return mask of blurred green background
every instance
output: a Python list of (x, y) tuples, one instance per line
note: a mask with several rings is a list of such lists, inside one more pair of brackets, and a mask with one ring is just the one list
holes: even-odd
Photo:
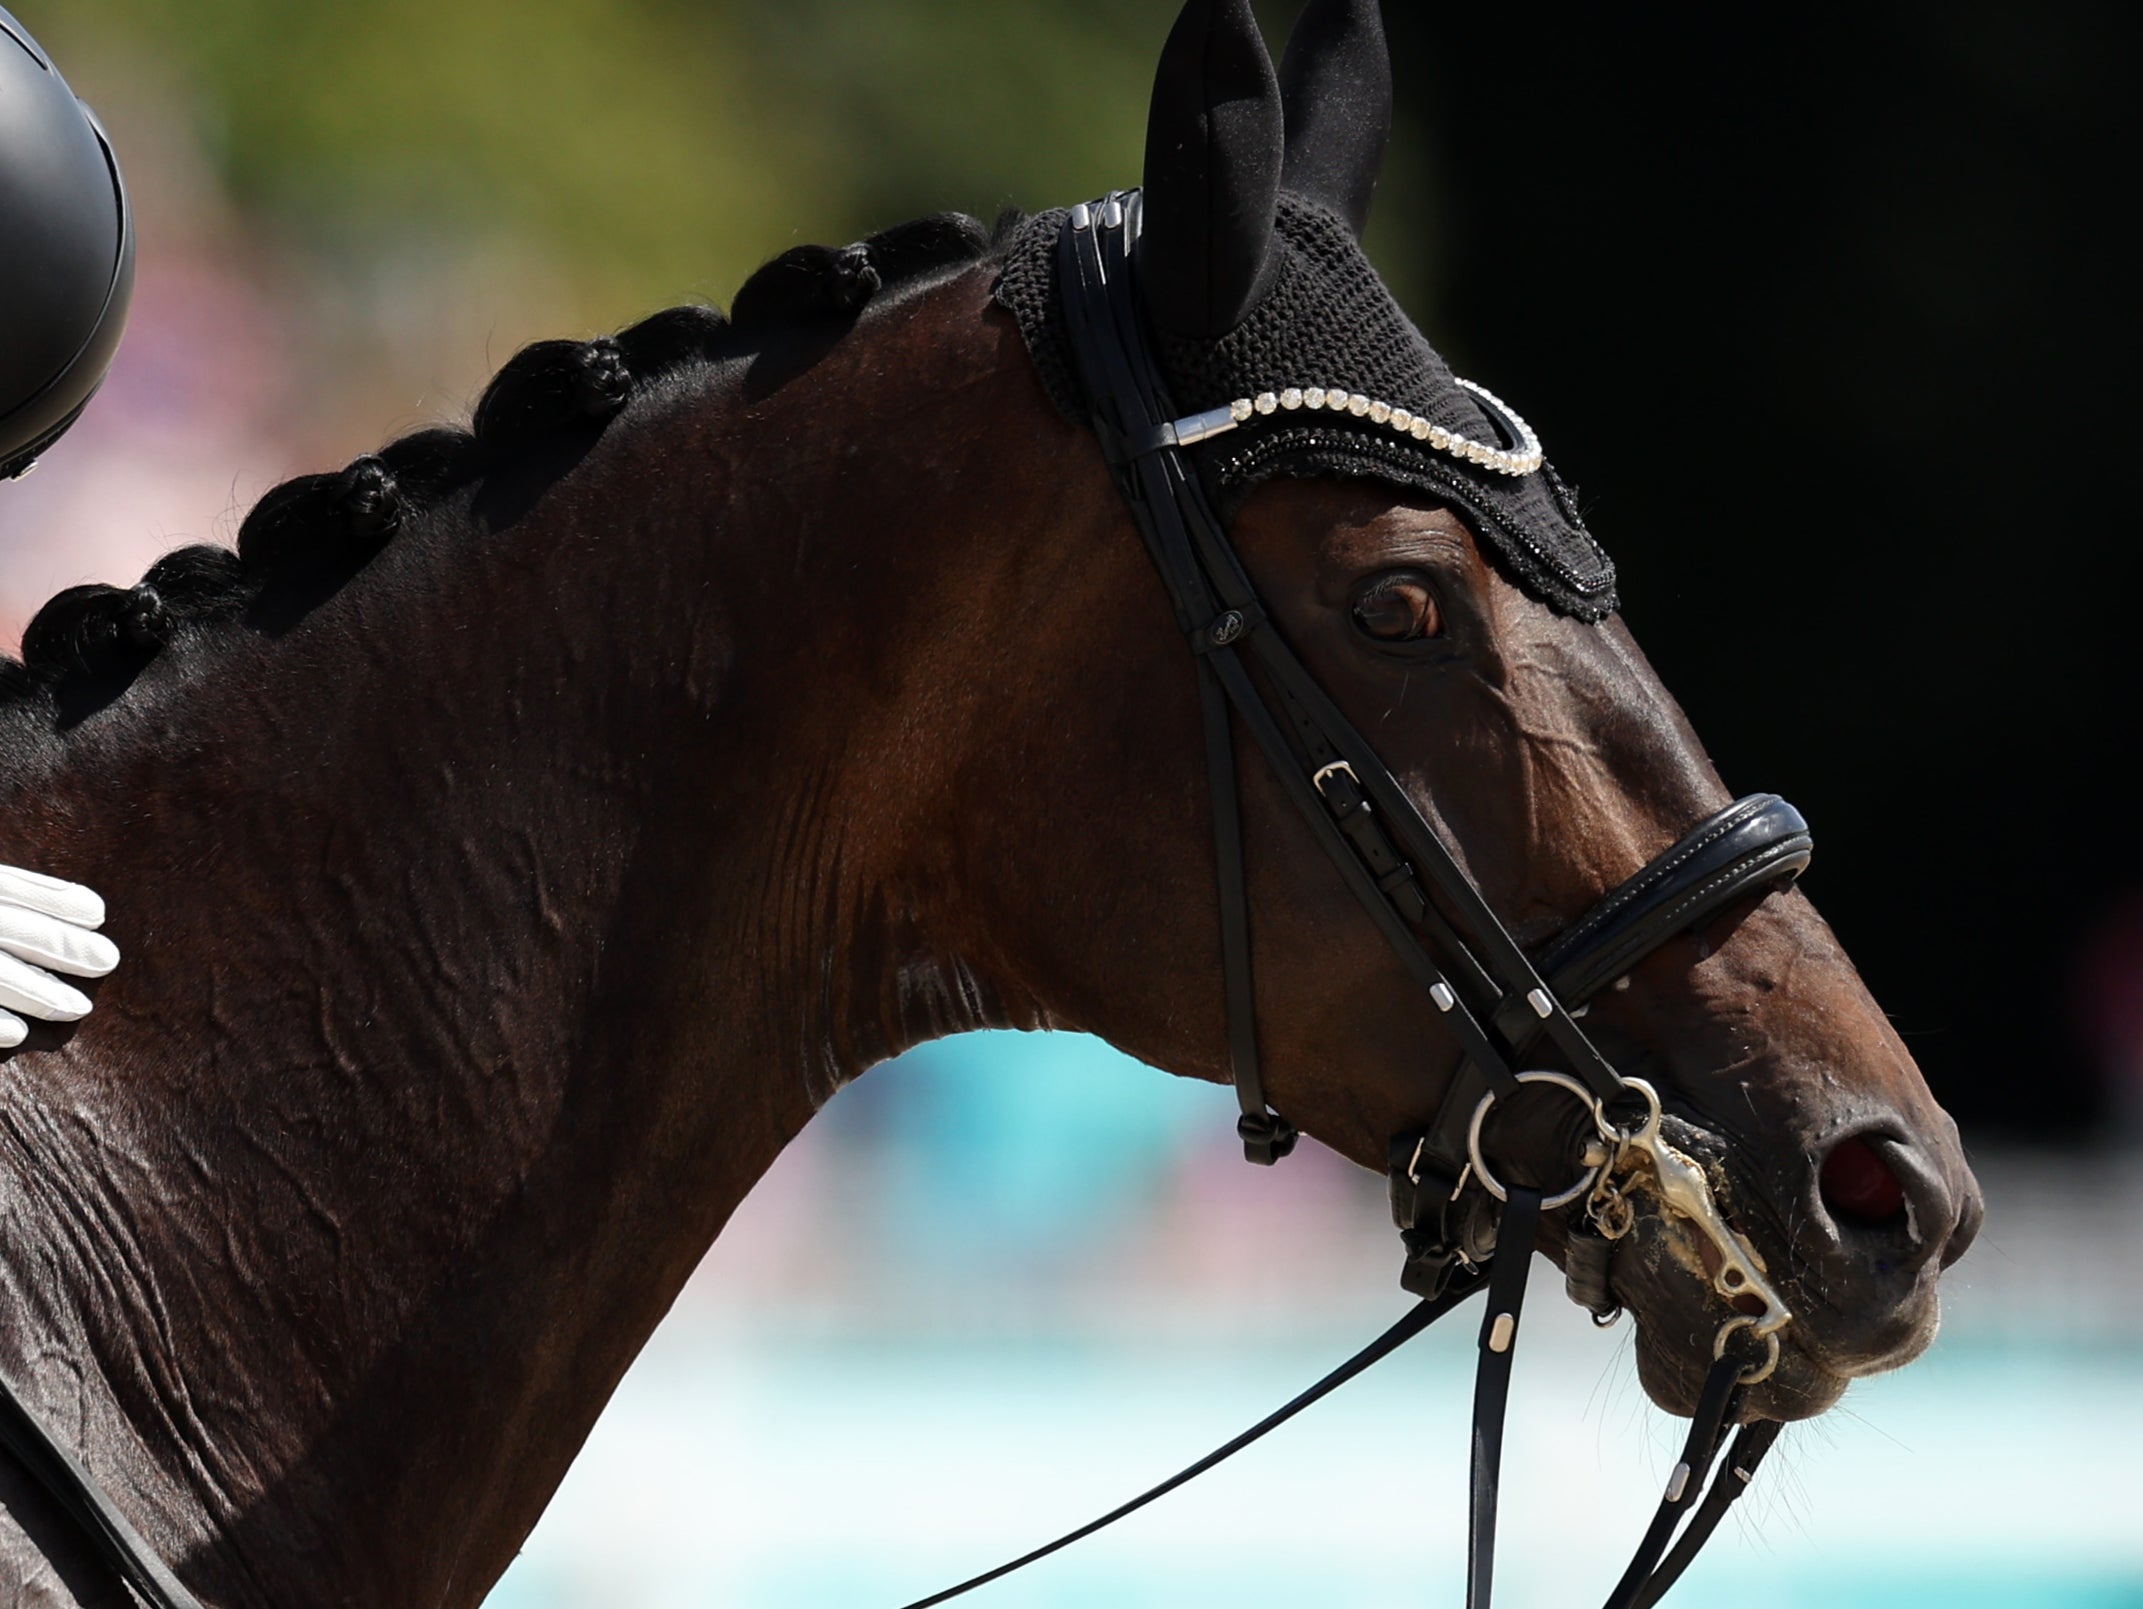
[[(273, 278), (335, 434), (354, 429), (360, 402), (471, 393), (511, 349), (540, 335), (618, 328), (648, 310), (692, 299), (722, 303), (756, 265), (797, 241), (845, 241), (924, 212), (1052, 206), (1136, 177), (1151, 64), (1172, 14), (1143, 0), (955, 0), (937, 5), (659, 0), (379, 1), (27, 0), (15, 8), (113, 129), (142, 211), (145, 274), (170, 234), (198, 227), (208, 199), (227, 248), (249, 252)], [(1391, 229), (1383, 259), (1408, 288), (1407, 230)]]
[(559, 277), (557, 313), (595, 325), (696, 292), (719, 296), (774, 250), (799, 239), (841, 239), (959, 198), (980, 210), (1035, 184), (1068, 195), (1135, 167), (1143, 93), (1137, 69), (1157, 41), (1155, 8), (1120, 1), (978, 0), (931, 8), (925, 27), (912, 7), (859, 8), (809, 0), (777, 6), (632, 0), (517, 0), (517, 4), (234, 0), (207, 6), (170, 0), (35, 0), (16, 9), (122, 128), (147, 91), (179, 119), (249, 222), (339, 276), (420, 242), (437, 254), (538, 253)]

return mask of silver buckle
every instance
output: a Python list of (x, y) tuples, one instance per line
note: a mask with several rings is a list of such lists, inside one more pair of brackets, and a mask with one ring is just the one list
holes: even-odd
[(1311, 780), (1320, 795), (1328, 797), (1327, 781), (1332, 775), (1344, 773), (1359, 788), (1360, 782), (1350, 763), (1343, 759), (1326, 764), (1315, 772)]

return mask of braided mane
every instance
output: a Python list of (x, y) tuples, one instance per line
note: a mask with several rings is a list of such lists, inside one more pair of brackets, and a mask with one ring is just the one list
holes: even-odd
[(360, 572), (410, 517), (453, 492), (572, 432), (600, 434), (641, 388), (655, 380), (741, 354), (750, 340), (776, 328), (854, 317), (884, 288), (984, 259), (1007, 237), (1021, 215), (1009, 209), (994, 231), (966, 215), (945, 213), (903, 224), (847, 247), (797, 246), (764, 264), (738, 289), (729, 317), (709, 306), (683, 306), (660, 312), (612, 337), (535, 342), (508, 360), (485, 389), (467, 428), (432, 427), (397, 440), (339, 471), (302, 476), (272, 488), (242, 520), (235, 550), (205, 543), (164, 554), (130, 589), (100, 584), (71, 587), (50, 598), (24, 629), (21, 660), (0, 656), (0, 709), (46, 701), (57, 725), (71, 683), (127, 684), (187, 627), (220, 623), (267, 623), (322, 600)]

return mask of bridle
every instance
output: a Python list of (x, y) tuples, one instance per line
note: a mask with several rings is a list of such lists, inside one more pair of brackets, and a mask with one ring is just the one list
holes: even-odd
[[(1213, 816), (1229, 1053), (1246, 1158), (1270, 1166), (1294, 1148), (1296, 1128), (1267, 1104), (1259, 1063), (1235, 742), (1238, 721), (1367, 914), (1450, 1027), (1464, 1056), (1429, 1124), (1390, 1140), (1389, 1193), (1406, 1254), (1400, 1283), (1421, 1301), (1370, 1345), (1243, 1435), (1100, 1519), (991, 1571), (908, 1606), (927, 1609), (1021, 1568), (1135, 1511), (1248, 1446), (1485, 1289), (1473, 1418), (1467, 1609), (1489, 1606), (1504, 1409), (1531, 1256), (1542, 1213), (1580, 1207), (1567, 1235), (1570, 1290), (1604, 1322), (1617, 1311), (1606, 1280), (1611, 1245), (1634, 1225), (1631, 1191), (1643, 1189), (1705, 1236), (1719, 1256), (1712, 1287), (1729, 1304), (1757, 1303), (1722, 1323), (1688, 1436), (1659, 1506), (1606, 1609), (1649, 1609), (1682, 1573), (1752, 1477), (1780, 1427), (1766, 1420), (1742, 1427), (1718, 1476), (1711, 1473), (1746, 1388), (1771, 1374), (1790, 1315), (1750, 1244), (1724, 1220), (1702, 1169), (1661, 1135), (1662, 1101), (1648, 1082), (1619, 1075), (1581, 1029), (1578, 1013), (1653, 951), (1740, 901), (1791, 883), (1810, 860), (1812, 841), (1801, 815), (1776, 795), (1752, 795), (1721, 809), (1608, 894), (1532, 961), (1392, 773), (1291, 652), (1259, 600), (1184, 450), (1243, 422), (1229, 409), (1176, 417), (1148, 340), (1135, 280), (1139, 195), (1121, 192), (1071, 210), (1057, 242), (1063, 322), (1104, 455), (1163, 580), (1195, 661)], [(0, 1379), (0, 1441), (51, 1494), (114, 1572), (152, 1609), (201, 1609), (78, 1462)], [(1568, 1186), (1552, 1192), (1506, 1183), (1482, 1148), (1490, 1110), (1529, 1084), (1553, 1086), (1582, 1104), (1591, 1119)], [(1473, 393), (1515, 443), (1529, 434), (1477, 388)], [(1569, 1071), (1529, 1070), (1527, 1054), (1545, 1041)]]
[[(1757, 1303), (1722, 1323), (1682, 1460), (1608, 1609), (1651, 1605), (1679, 1575), (1748, 1482), (1779, 1426), (1762, 1420), (1743, 1428), (1720, 1479), (1706, 1483), (1744, 1389), (1771, 1374), (1789, 1315), (1750, 1244), (1724, 1221), (1702, 1169), (1661, 1136), (1661, 1099), (1647, 1082), (1619, 1075), (1585, 1034), (1576, 1014), (1654, 950), (1744, 899), (1791, 882), (1808, 863), (1813, 843), (1800, 813), (1772, 794), (1731, 803), (1605, 896), (1533, 962), (1393, 774), (1295, 656), (1259, 599), (1184, 449), (1246, 423), (1242, 406), (1177, 417), (1150, 343), (1136, 283), (1140, 196), (1122, 191), (1072, 210), (1059, 233), (1056, 266), (1063, 325), (1104, 456), (1162, 578), (1195, 661), (1213, 820), (1229, 1055), (1246, 1158), (1268, 1166), (1292, 1150), (1297, 1130), (1267, 1103), (1259, 1060), (1235, 739), (1239, 722), (1327, 856), (1462, 1047), (1463, 1059), (1428, 1125), (1390, 1140), (1390, 1198), (1407, 1253), (1401, 1282), (1422, 1304), (1371, 1347), (1244, 1437), (1103, 1520), (1004, 1568), (1015, 1568), (1121, 1516), (1238, 1450), (1485, 1287), (1474, 1415), (1468, 1606), (1486, 1609), (1490, 1595), (1503, 1412), (1528, 1268), (1542, 1211), (1583, 1206), (1570, 1234), (1573, 1283), (1600, 1319), (1616, 1311), (1605, 1280), (1609, 1246), (1633, 1226), (1630, 1189), (1645, 1188), (1709, 1239), (1720, 1258), (1713, 1289), (1731, 1304)], [(1503, 1183), (1481, 1145), (1490, 1109), (1530, 1083), (1560, 1088), (1589, 1110), (1591, 1131), (1568, 1186), (1552, 1193)], [(1515, 447), (1531, 434), (1487, 394), (1468, 388)], [(1529, 1071), (1527, 1053), (1545, 1042), (1569, 1071)], [(1486, 1200), (1497, 1220), (1486, 1236), (1468, 1227)], [(1003, 1573), (1002, 1569), (909, 1607), (922, 1609)], [(1669, 1554), (1677, 1526), (1692, 1509), (1697, 1516)]]

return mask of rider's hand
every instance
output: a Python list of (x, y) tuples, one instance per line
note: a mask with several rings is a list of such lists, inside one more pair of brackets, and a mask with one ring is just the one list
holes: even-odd
[(104, 901), (88, 888), (33, 872), (0, 866), (0, 1050), (21, 1044), (29, 1029), (21, 1014), (55, 1022), (76, 1021), (91, 1009), (89, 998), (53, 973), (94, 978), (110, 972), (120, 959), (116, 945), (94, 930), (104, 921)]

